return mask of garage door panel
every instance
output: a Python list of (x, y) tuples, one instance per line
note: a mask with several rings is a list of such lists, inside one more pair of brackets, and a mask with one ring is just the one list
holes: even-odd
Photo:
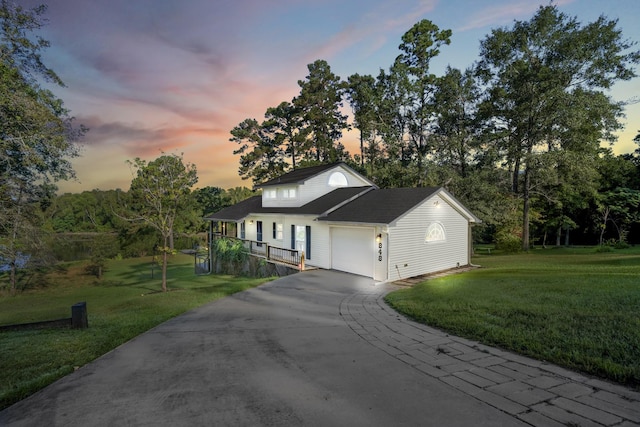
[(332, 264), (332, 268), (338, 270), (352, 273), (369, 277), (373, 277), (374, 231), (372, 228), (342, 228), (338, 227), (331, 230)]

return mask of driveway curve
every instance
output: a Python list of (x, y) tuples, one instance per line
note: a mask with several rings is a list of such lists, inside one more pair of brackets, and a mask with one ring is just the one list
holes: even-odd
[[(453, 337), (403, 318), (386, 306), (381, 298), (395, 286), (374, 283), (371, 279), (333, 271), (315, 270), (292, 275), (206, 305), (161, 324), (30, 397), (0, 412), (0, 426), (47, 426), (342, 426), (484, 426), (565, 425), (582, 421), (581, 425), (634, 422), (637, 393), (611, 385), (611, 391), (597, 388), (585, 379), (581, 385), (592, 390), (591, 398), (604, 391), (626, 403), (604, 403), (622, 408), (623, 415), (585, 405), (598, 420), (581, 415), (575, 399), (564, 396), (580, 376), (527, 359)], [(573, 410), (565, 407), (567, 402), (574, 402)]]

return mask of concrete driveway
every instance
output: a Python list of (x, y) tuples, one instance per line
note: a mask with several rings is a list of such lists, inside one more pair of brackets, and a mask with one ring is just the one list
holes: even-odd
[[(0, 425), (95, 426), (394, 426), (483, 426), (554, 425), (549, 415), (504, 397), (513, 393), (507, 386), (514, 381), (506, 373), (519, 359), (512, 360), (468, 343), (468, 353), (483, 353), (482, 363), (471, 364), (458, 356), (465, 341), (447, 341), (447, 335), (404, 319), (384, 305), (381, 298), (393, 286), (373, 283), (372, 279), (331, 271), (316, 270), (293, 275), (206, 305), (169, 321), (127, 343), (32, 396), (0, 412)], [(468, 376), (473, 369), (483, 369), (504, 380), (479, 386)], [(548, 405), (554, 394), (547, 394), (538, 403)], [(488, 370), (480, 365), (491, 366), (492, 358), (501, 369)], [(504, 388), (491, 391), (492, 384)], [(561, 375), (542, 372), (545, 377)]]

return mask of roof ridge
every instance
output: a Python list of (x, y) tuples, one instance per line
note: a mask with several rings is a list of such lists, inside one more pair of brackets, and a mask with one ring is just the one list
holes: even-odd
[[(256, 188), (281, 184), (284, 179), (284, 184), (291, 184), (303, 182), (327, 170), (340, 165), (348, 167), (345, 162), (340, 161), (340, 162), (316, 165), (294, 169), (275, 178), (254, 186)], [(301, 179), (290, 179), (291, 176), (301, 175)]]
[(362, 187), (344, 187), (347, 188), (363, 188), (363, 191), (356, 194), (350, 198), (345, 200), (342, 202), (322, 213), (317, 217), (319, 218), (325, 217), (332, 212), (350, 203), (365, 194), (369, 192), (378, 189), (373, 186), (364, 186)]

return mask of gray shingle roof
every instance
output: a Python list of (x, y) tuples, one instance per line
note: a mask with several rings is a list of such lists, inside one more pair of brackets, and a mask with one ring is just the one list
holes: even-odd
[(277, 207), (263, 207), (254, 213), (272, 213), (295, 214), (299, 214), (320, 215), (346, 202), (362, 193), (369, 191), (374, 187), (346, 187), (339, 188), (316, 199), (300, 207), (289, 208)]
[(256, 188), (260, 188), (269, 186), (299, 183), (302, 183), (308, 179), (325, 171), (345, 163), (340, 162), (338, 163), (328, 164), (296, 169), (281, 176), (255, 186)]
[(407, 188), (379, 189), (374, 191), (370, 191), (347, 204), (317, 219), (323, 221), (348, 222), (375, 224), (389, 224), (441, 189), (440, 187), (423, 187), (421, 188)]
[[(379, 189), (375, 187), (366, 186), (364, 187), (345, 187), (337, 189), (300, 207), (262, 207), (262, 196), (256, 196), (207, 216), (205, 219), (215, 221), (237, 222), (242, 220), (251, 214), (277, 214), (300, 215), (312, 215), (320, 221), (387, 225), (392, 223), (400, 217), (436, 193), (440, 192), (454, 203), (458, 203), (447, 191), (439, 187)], [(472, 222), (482, 222), (470, 212), (460, 205), (461, 208)]]
[(373, 187), (365, 186), (367, 187), (349, 187), (339, 188), (300, 207), (262, 207), (262, 196), (255, 196), (237, 204), (223, 209), (205, 217), (205, 219), (217, 221), (231, 221), (236, 222), (241, 220), (250, 214), (271, 213), (277, 214), (306, 215), (320, 215), (329, 211), (360, 195), (373, 189)]
[(212, 214), (205, 216), (204, 219), (209, 220), (219, 221), (236, 222), (241, 220), (251, 213), (261, 208), (262, 202), (262, 196), (254, 196), (236, 204), (220, 210)]

